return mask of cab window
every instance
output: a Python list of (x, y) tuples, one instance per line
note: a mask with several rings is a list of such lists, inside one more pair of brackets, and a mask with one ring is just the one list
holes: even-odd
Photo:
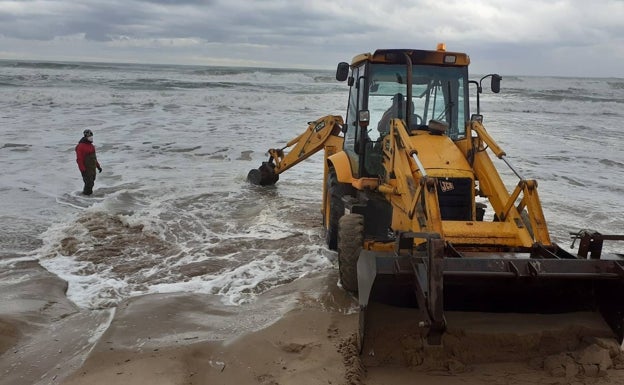
[(428, 65), (414, 65), (412, 71), (412, 99), (407, 101), (407, 77), (405, 65), (397, 64), (376, 64), (371, 67), (368, 107), (370, 114), (370, 135), (372, 140), (378, 140), (388, 131), (387, 122), (390, 118), (399, 118), (404, 119), (409, 113), (411, 128), (427, 125), (430, 120), (438, 120), (447, 123), (449, 127), (448, 134), (453, 140), (464, 138), (466, 134), (465, 125), (468, 119), (467, 96), (467, 70), (463, 67), (448, 67)]

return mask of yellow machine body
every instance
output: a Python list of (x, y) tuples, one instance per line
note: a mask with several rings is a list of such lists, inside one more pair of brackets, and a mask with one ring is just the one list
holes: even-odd
[[(384, 282), (393, 287), (406, 288), (422, 313), (434, 344), (446, 328), (445, 308), (460, 308), (474, 301), (466, 298), (470, 291), (478, 301), (496, 297), (496, 311), (518, 311), (522, 304), (534, 309), (541, 300), (546, 309), (554, 302), (569, 302), (574, 306), (581, 302), (579, 293), (590, 291), (596, 295), (594, 303), (585, 306), (599, 309), (620, 340), (623, 335), (624, 307), (600, 299), (615, 293), (624, 294), (624, 259), (620, 253), (601, 259), (602, 240), (622, 240), (624, 236), (583, 233), (578, 255), (572, 255), (551, 241), (535, 181), (521, 176), (506, 159), (506, 154), (488, 133), (479, 110), (479, 97), (484, 79), (491, 78), (491, 92), (499, 93), (501, 77), (495, 74), (486, 75), (478, 81), (468, 80), (469, 55), (439, 48), (433, 51), (388, 49), (355, 56), (350, 64), (339, 63), (336, 76), (337, 80), (348, 80), (349, 94), (346, 118), (329, 115), (310, 123), (304, 132), (279, 149), (269, 149), (269, 160), (249, 173), (251, 183), (264, 185), (277, 183), (278, 175), (322, 149), (324, 153), (324, 184), (321, 210), (329, 249), (337, 250), (341, 283), (345, 289), (358, 294), (363, 319), (369, 302)], [(515, 186), (507, 187), (493, 161), (494, 157), (504, 161), (518, 178)], [(469, 89), (476, 86), (477, 112), (470, 114)], [(571, 289), (571, 294), (548, 299), (548, 294), (559, 293), (562, 288)], [(460, 300), (454, 303), (452, 293), (459, 293)]]

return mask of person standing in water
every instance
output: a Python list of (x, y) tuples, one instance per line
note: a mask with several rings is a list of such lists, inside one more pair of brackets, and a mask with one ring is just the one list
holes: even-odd
[(93, 144), (93, 132), (89, 129), (84, 129), (83, 136), (80, 140), (75, 149), (76, 153), (76, 160), (84, 182), (83, 195), (92, 195), (94, 183), (96, 176), (96, 169), (101, 173), (102, 169), (97, 159), (95, 148)]

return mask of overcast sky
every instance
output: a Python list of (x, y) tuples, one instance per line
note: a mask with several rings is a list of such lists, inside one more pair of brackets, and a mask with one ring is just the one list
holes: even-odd
[(445, 42), (449, 51), (467, 52), (470, 56), (474, 73), (498, 72), (509, 75), (603, 76), (624, 77), (624, 0), (376, 0), (18, 0), (8, 1), (0, 0), (0, 59), (126, 62), (316, 68), (333, 69), (338, 61), (349, 61), (356, 54), (382, 48), (435, 49), (437, 42)]

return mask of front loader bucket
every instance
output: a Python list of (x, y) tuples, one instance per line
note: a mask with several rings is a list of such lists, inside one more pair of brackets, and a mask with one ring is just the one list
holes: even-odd
[[(620, 255), (609, 255), (610, 259), (588, 259), (574, 256), (557, 247), (548, 250), (539, 246), (524, 252), (461, 252), (439, 239), (428, 239), (427, 250), (412, 252), (408, 255), (392, 252), (362, 251), (358, 261), (358, 292), (360, 307), (360, 350), (366, 355), (381, 349), (374, 341), (389, 341), (393, 332), (399, 344), (405, 345), (405, 338), (422, 338), (426, 345), (443, 345), (450, 340), (444, 335), (451, 329), (455, 335), (466, 333), (450, 322), (466, 323), (468, 319), (479, 319), (475, 323), (489, 324), (502, 317), (522, 323), (519, 328), (526, 329), (528, 321), (536, 328), (548, 319), (556, 324), (546, 332), (554, 342), (561, 340), (564, 332), (569, 334), (573, 327), (579, 340), (581, 332), (597, 337), (607, 337), (622, 342), (624, 330), (624, 258)], [(374, 310), (381, 306), (384, 320), (376, 321)], [(513, 343), (526, 345), (526, 335)], [(487, 332), (496, 332), (500, 324), (495, 324)], [(543, 342), (546, 337), (542, 334), (538, 337), (531, 337)], [(540, 314), (542, 318), (528, 318)], [(541, 351), (549, 347), (540, 346)]]

